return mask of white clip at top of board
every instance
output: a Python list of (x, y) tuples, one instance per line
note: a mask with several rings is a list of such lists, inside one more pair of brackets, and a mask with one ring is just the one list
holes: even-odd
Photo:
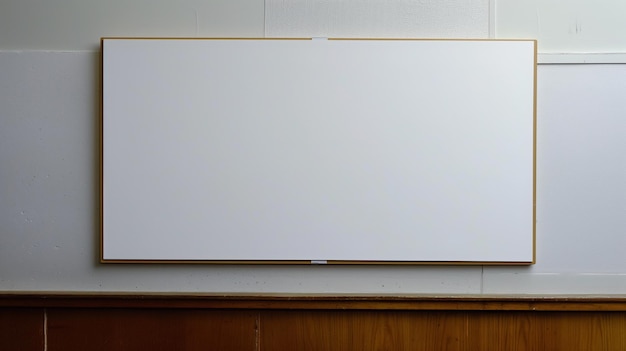
[(327, 264), (327, 260), (311, 260), (311, 264), (313, 265), (315, 264), (319, 265), (323, 265)]

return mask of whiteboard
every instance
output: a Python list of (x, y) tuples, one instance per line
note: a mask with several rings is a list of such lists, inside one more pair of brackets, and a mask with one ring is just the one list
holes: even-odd
[(374, 263), (534, 263), (536, 41), (179, 39), (110, 39), (102, 39), (102, 182), (101, 262)]

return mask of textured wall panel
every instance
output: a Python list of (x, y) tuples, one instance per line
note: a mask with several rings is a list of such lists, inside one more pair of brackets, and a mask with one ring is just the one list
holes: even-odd
[(441, 1), (423, 0), (419, 1), (401, 0), (390, 1), (372, 0), (363, 1), (357, 0), (335, 1), (309, 0), (266, 0), (265, 19), (265, 35), (269, 37), (364, 37), (377, 38), (394, 37), (405, 38), (409, 37), (430, 38), (487, 38), (489, 34), (489, 0), (457, 0)]

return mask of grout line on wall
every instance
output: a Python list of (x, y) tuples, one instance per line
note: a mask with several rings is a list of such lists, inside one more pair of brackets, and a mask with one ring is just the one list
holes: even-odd
[(0, 49), (0, 54), (5, 53), (19, 54), (28, 53), (98, 53), (100, 52), (99, 48), (98, 50), (58, 50), (36, 49), (5, 49), (7, 50)]
[(47, 332), (48, 327), (47, 314), (47, 310), (48, 309), (44, 308), (43, 315), (43, 341), (44, 351), (47, 351), (48, 349), (48, 345), (47, 341), (48, 337)]
[(484, 266), (485, 265), (481, 266), (481, 270), (480, 285), (480, 294), (483, 294), (483, 290), (484, 274)]
[(491, 39), (495, 39), (496, 37), (496, 31), (495, 33), (496, 25), (496, 0), (489, 0), (488, 11), (488, 30), (489, 38)]
[(261, 316), (261, 312), (258, 312), (256, 317), (255, 326), (255, 349), (256, 351), (260, 351), (261, 350), (260, 339)]

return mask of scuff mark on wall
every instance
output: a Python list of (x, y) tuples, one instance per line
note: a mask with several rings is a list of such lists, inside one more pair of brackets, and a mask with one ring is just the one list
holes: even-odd
[(582, 33), (582, 22), (577, 16), (571, 24), (570, 23), (568, 30), (568, 34), (573, 35), (577, 35), (581, 33)]

